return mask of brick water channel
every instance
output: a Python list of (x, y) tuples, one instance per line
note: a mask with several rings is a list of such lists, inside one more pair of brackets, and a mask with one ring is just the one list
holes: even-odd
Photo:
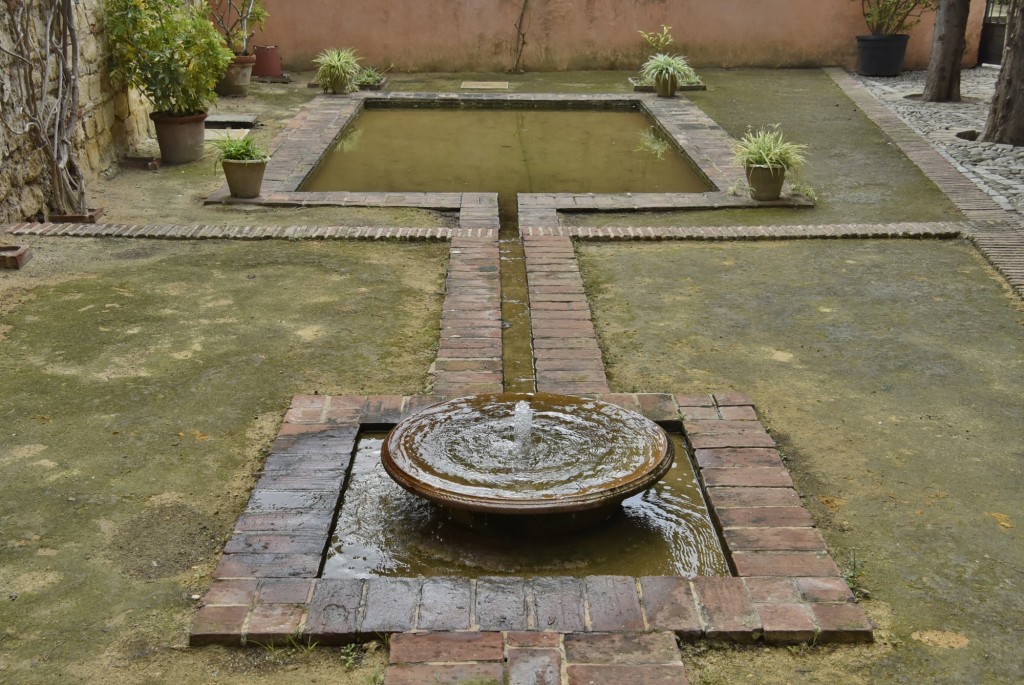
[[(167, 226), (90, 224), (20, 224), (0, 227), (13, 235), (212, 239), (392, 239), (448, 241), (451, 252), (431, 396), (298, 396), (293, 399), (251, 499), (223, 553), (191, 631), (192, 645), (282, 643), (296, 635), (328, 646), (393, 634), (386, 683), (493, 683), (562, 685), (688, 682), (677, 641), (703, 639), (772, 644), (871, 641), (872, 626), (845, 583), (748, 396), (737, 394), (611, 394), (573, 247), (573, 240), (718, 240), (917, 237), (970, 239), (1020, 295), (1024, 286), (1024, 239), (1019, 218), (999, 208), (845, 73), (828, 72), (960, 208), (968, 222), (866, 225), (631, 228), (560, 227), (558, 212), (708, 206), (725, 201), (721, 196), (524, 194), (518, 197), (518, 225), (499, 232), (497, 196), (484, 193), (296, 193), (295, 189), (323, 147), (326, 127), (358, 112), (359, 98), (316, 98), (278, 138), (262, 203), (424, 207), (459, 211), (460, 223), (456, 229)], [(318, 573), (359, 431), (388, 425), (447, 397), (513, 388), (594, 396), (637, 411), (667, 428), (683, 432), (730, 567), (731, 577), (536, 577), (319, 579)], [(677, 142), (686, 144), (717, 187), (732, 173), (724, 133), (685, 101), (663, 102), (650, 98), (643, 103)], [(513, 361), (503, 357), (503, 318), (518, 326), (520, 356)], [(518, 276), (501, 269), (509, 264), (520, 268)], [(230, 201), (222, 191), (210, 201)]]

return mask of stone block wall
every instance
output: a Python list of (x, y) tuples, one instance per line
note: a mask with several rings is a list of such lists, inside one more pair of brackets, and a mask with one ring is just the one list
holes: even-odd
[[(114, 166), (122, 150), (136, 146), (150, 136), (147, 104), (137, 93), (127, 94), (114, 88), (107, 73), (107, 52), (102, 29), (102, 0), (82, 0), (76, 7), (76, 19), (80, 44), (80, 108), (79, 130), (76, 136), (76, 152), (88, 182)], [(36, 150), (30, 137), (17, 135), (0, 125), (0, 222), (17, 221), (34, 217), (46, 209), (48, 180), (46, 156), (40, 151)], [(10, 90), (12, 70), (9, 57), (0, 55), (0, 99)], [(5, 22), (0, 21), (0, 43), (7, 49), (13, 49), (12, 40)]]

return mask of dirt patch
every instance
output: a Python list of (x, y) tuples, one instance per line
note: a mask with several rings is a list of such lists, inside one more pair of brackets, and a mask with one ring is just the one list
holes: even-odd
[[(838, 563), (872, 593), (865, 605), (874, 620), (879, 604), (892, 611), (884, 647), (811, 651), (796, 659), (783, 650), (712, 650), (696, 658), (697, 682), (819, 683), (824, 682), (1017, 682), (1024, 679), (1016, 638), (1024, 603), (1017, 589), (1024, 566), (1020, 527), (1006, 528), (1023, 497), (1020, 435), (1024, 434), (1024, 346), (1024, 307), (968, 244), (950, 241), (783, 241), (766, 243), (582, 245), (581, 260), (613, 391), (699, 393), (733, 390), (748, 392), (780, 446), (803, 500), (820, 526)], [(935, 630), (963, 636), (969, 641), (958, 649), (937, 650), (911, 636)], [(764, 350), (786, 351), (785, 360)]]
[(168, 503), (151, 507), (126, 521), (105, 551), (113, 564), (132, 577), (149, 580), (174, 576), (210, 559), (219, 552), (223, 544), (223, 529), (231, 522), (217, 521), (210, 515), (184, 503)]
[(916, 631), (911, 634), (912, 639), (917, 640), (927, 645), (949, 649), (961, 649), (967, 646), (970, 642), (968, 638), (961, 634), (945, 631)]

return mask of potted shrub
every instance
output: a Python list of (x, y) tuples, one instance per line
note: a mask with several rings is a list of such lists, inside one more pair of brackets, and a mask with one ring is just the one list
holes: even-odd
[(370, 90), (375, 91), (382, 90), (386, 84), (388, 80), (385, 75), (387, 70), (382, 71), (373, 67), (362, 67), (359, 72), (354, 81), (355, 86), (360, 90)]
[(112, 59), (111, 78), (117, 86), (138, 88), (152, 105), (152, 114), (162, 159), (169, 164), (185, 163), (203, 157), (205, 111), (217, 99), (213, 88), (233, 56), (221, 36), (207, 18), (204, 8), (183, 5), (177, 0), (105, 0), (105, 27)]
[(354, 49), (346, 48), (344, 49), (331, 49), (321, 52), (313, 61), (317, 68), (315, 79), (324, 92), (331, 92), (337, 94), (347, 93), (354, 89), (356, 80), (361, 71), (358, 57)]
[(657, 95), (661, 97), (673, 97), (677, 89), (680, 85), (699, 81), (696, 73), (689, 65), (684, 56), (659, 53), (650, 57), (641, 68), (641, 77), (654, 82)]
[(209, 0), (210, 14), (214, 23), (223, 35), (228, 46), (235, 56), (225, 74), (217, 84), (217, 94), (224, 96), (247, 96), (256, 57), (254, 51), (250, 49), (250, 42), (257, 29), (261, 29), (268, 15), (260, 0)]
[(262, 182), (269, 156), (266, 150), (257, 144), (254, 139), (247, 136), (240, 139), (225, 138), (217, 139), (213, 143), (218, 152), (217, 159), (222, 165), (231, 196), (239, 198), (254, 198), (260, 195)]
[(751, 197), (755, 200), (762, 201), (777, 200), (780, 196), (787, 171), (800, 169), (805, 162), (804, 151), (807, 146), (785, 141), (778, 124), (763, 127), (755, 131), (751, 129), (738, 141), (734, 145), (735, 161), (744, 167)]
[(909, 38), (908, 31), (919, 22), (922, 14), (936, 9), (939, 0), (861, 0), (862, 12), (871, 35), (857, 36), (859, 73), (869, 76), (898, 76), (901, 70)]

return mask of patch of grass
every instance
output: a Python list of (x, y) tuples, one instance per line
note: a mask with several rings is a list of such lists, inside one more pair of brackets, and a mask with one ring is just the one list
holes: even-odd
[(869, 590), (864, 586), (864, 578), (866, 577), (864, 560), (858, 557), (856, 549), (852, 549), (848, 555), (847, 560), (842, 569), (842, 576), (853, 593), (858, 599), (866, 598), (870, 598), (871, 594)]

